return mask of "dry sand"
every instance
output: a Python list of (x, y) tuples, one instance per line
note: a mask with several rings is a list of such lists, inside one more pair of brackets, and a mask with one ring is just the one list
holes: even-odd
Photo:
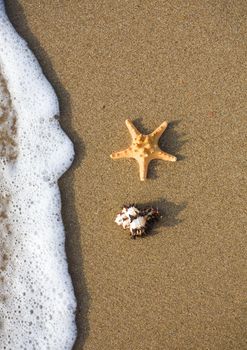
[[(60, 182), (63, 201), (63, 215), (67, 233), (67, 252), (78, 304), (77, 322), (79, 334), (74, 350), (188, 350), (241, 350), (247, 349), (246, 288), (247, 284), (246, 253), (246, 183), (245, 179), (246, 161), (246, 104), (247, 8), (246, 1), (123, 1), (113, 0), (105, 1), (80, 0), (22, 1), (7, 1), (7, 11), (16, 29), (28, 42), (41, 64), (46, 75), (55, 88), (60, 100), (62, 126), (74, 142), (77, 155), (73, 166)], [(163, 148), (180, 159), (177, 163), (157, 161), (150, 167), (149, 180), (143, 184), (139, 181), (137, 164), (130, 160), (113, 161), (108, 157), (112, 151), (121, 149), (129, 144), (130, 138), (123, 121), (127, 118), (133, 119), (142, 131), (151, 131), (165, 119), (172, 123), (162, 139)], [(133, 240), (114, 223), (114, 218), (122, 204), (130, 202), (158, 204), (166, 216), (150, 238)]]

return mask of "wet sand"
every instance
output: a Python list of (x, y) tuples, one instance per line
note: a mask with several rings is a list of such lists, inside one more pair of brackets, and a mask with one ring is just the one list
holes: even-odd
[[(28, 42), (57, 93), (60, 102), (62, 127), (75, 143), (76, 158), (72, 167), (60, 181), (63, 203), (63, 216), (67, 234), (66, 243), (69, 267), (78, 301), (78, 337), (74, 350), (149, 350), (180, 349), (240, 350), (247, 349), (246, 290), (247, 281), (246, 266), (246, 150), (246, 100), (247, 10), (245, 1), (227, 2), (223, 1), (90, 1), (23, 1), (7, 2), (7, 12), (16, 29)], [(154, 161), (150, 167), (149, 180), (144, 183), (139, 181), (137, 164), (132, 160), (113, 161), (108, 157), (112, 151), (121, 149), (129, 145), (130, 137), (124, 123), (126, 118), (133, 119), (142, 132), (150, 132), (166, 119), (171, 124), (160, 141), (163, 149), (179, 158), (177, 163)], [(129, 202), (157, 204), (163, 213), (163, 218), (150, 237), (133, 241), (113, 221), (121, 205)]]

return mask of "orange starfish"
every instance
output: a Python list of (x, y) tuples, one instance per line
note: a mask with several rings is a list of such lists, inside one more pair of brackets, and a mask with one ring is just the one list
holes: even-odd
[(176, 161), (177, 159), (176, 157), (164, 152), (159, 148), (158, 143), (161, 136), (169, 124), (165, 121), (156, 129), (151, 133), (147, 135), (140, 133), (128, 118), (125, 122), (128, 129), (131, 135), (132, 139), (132, 144), (126, 149), (118, 152), (114, 152), (110, 155), (112, 159), (127, 158), (132, 158), (136, 159), (139, 165), (140, 179), (142, 182), (147, 178), (147, 174), (149, 162), (154, 159), (160, 159), (168, 161)]

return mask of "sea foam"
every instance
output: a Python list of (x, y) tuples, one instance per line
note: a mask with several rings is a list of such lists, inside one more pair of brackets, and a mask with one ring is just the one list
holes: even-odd
[(56, 117), (59, 113), (58, 101), (53, 89), (44, 76), (38, 63), (25, 42), (16, 32), (6, 16), (3, 1), (0, 0), (0, 231), (0, 350), (38, 349), (65, 350), (72, 348), (76, 336), (75, 315), (76, 303), (67, 265), (64, 244), (65, 237), (61, 214), (60, 195), (57, 180), (70, 166), (74, 156), (73, 145), (62, 130)]

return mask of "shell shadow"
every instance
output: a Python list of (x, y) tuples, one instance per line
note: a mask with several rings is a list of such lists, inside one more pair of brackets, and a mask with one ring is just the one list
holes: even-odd
[(73, 130), (71, 105), (69, 92), (64, 87), (56, 73), (53, 67), (53, 63), (48, 54), (40, 44), (39, 41), (31, 31), (28, 24), (23, 8), (19, 1), (11, 2), (6, 2), (6, 11), (11, 22), (14, 26), (17, 32), (27, 41), (30, 48), (39, 62), (45, 75), (53, 87), (59, 100), (60, 112), (59, 120), (62, 128), (73, 142), (75, 151), (75, 159), (70, 169), (63, 175), (59, 181), (59, 186), (61, 194), (62, 204), (62, 216), (66, 234), (65, 246), (69, 272), (71, 276), (75, 294), (77, 300), (76, 321), (78, 334), (73, 349), (82, 349), (89, 334), (88, 312), (90, 303), (90, 297), (87, 287), (83, 267), (83, 258), (80, 241), (81, 237), (81, 230), (79, 221), (76, 210), (75, 201), (74, 178), (75, 169), (79, 167), (86, 154), (85, 144), (79, 135)]
[(139, 208), (143, 209), (147, 207), (153, 207), (158, 209), (160, 213), (161, 216), (159, 220), (152, 225), (149, 233), (145, 236), (142, 238), (146, 238), (155, 235), (159, 233), (158, 230), (159, 227), (172, 227), (176, 226), (182, 222), (183, 220), (179, 218), (179, 213), (187, 207), (187, 202), (184, 202), (177, 204), (173, 202), (167, 200), (163, 198), (160, 198), (154, 201), (146, 202), (145, 204), (141, 203), (142, 204), (138, 203), (135, 205)]

